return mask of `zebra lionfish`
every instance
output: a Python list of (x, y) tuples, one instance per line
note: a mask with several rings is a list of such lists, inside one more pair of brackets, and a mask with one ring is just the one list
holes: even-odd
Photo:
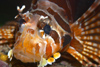
[[(16, 17), (16, 18), (20, 17), (19, 22), (17, 23), (21, 24), (19, 26), (19, 30), (17, 31), (18, 26), (17, 25), (16, 23), (12, 23), (6, 24), (6, 27), (1, 27), (0, 31), (0, 35), (2, 35), (0, 38), (5, 39), (1, 41), (3, 42), (1, 43), (12, 42), (14, 41), (9, 39), (11, 39), (15, 37), (15, 41), (13, 49), (8, 52), (8, 55), (11, 60), (12, 56), (11, 58), (12, 52), (15, 58), (21, 60), (21, 61), (26, 63), (29, 62), (37, 62), (41, 63), (37, 66), (39, 67), (43, 67), (47, 65), (48, 64), (52, 64), (57, 59), (61, 56), (61, 52), (66, 52), (70, 54), (75, 58), (82, 64), (89, 67), (90, 66), (99, 67), (100, 65), (100, 0), (95, 0), (93, 4), (90, 7), (79, 19), (74, 22), (73, 21), (72, 13), (70, 5), (67, 1), (69, 0), (39, 0), (35, 1), (33, 0), (31, 6), (30, 10), (24, 13), (21, 12), (25, 9), (25, 5), (22, 6), (22, 8), (18, 7), (17, 6), (17, 11), (18, 9), (19, 13)], [(14, 37), (14, 32), (16, 32), (16, 34)], [(91, 61), (92, 58), (95, 61)]]

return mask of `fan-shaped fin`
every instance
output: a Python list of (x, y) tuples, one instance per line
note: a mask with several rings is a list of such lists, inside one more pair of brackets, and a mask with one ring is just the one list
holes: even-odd
[(74, 57), (82, 64), (86, 66), (97, 66), (97, 65), (88, 60), (86, 57), (77, 51), (72, 47), (71, 47), (66, 51), (69, 53)]
[(73, 32), (74, 33), (73, 38), (70, 44), (72, 46), (66, 51), (69, 53), (73, 56), (81, 63), (86, 66), (92, 66), (97, 67), (97, 66), (99, 67), (100, 65), (100, 0), (95, 0), (95, 1), (91, 7), (82, 15), (83, 16), (79, 18), (71, 27), (71, 29)]
[(1, 27), (0, 28), (0, 42), (1, 46), (3, 44), (7, 44), (10, 43), (8, 44), (14, 43), (15, 38), (14, 40), (15, 33), (18, 29), (18, 24), (16, 22), (12, 21), (7, 23), (3, 26)]

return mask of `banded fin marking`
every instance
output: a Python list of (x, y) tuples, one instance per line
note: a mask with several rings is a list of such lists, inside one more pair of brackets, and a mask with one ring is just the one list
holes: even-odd
[(17, 30), (18, 26), (18, 23), (17, 23), (13, 21), (9, 22), (7, 22), (4, 26), (0, 27), (0, 43), (1, 45), (6, 44), (14, 43), (15, 34), (18, 29)]
[(93, 40), (98, 41), (100, 38), (100, 36), (94, 35), (96, 36), (90, 36), (92, 35), (88, 36), (78, 36), (77, 38), (81, 40)]
[(12, 30), (13, 29), (8, 29), (8, 26), (7, 29), (5, 29), (1, 28), (0, 31), (0, 44), (4, 44), (12, 41), (14, 40), (10, 40), (14, 38), (14, 29)]
[(100, 50), (93, 47), (86, 45), (84, 45), (84, 51), (85, 49), (92, 50), (89, 52), (94, 51), (95, 51), (95, 52)]
[(100, 34), (100, 28), (95, 28), (97, 29), (93, 29), (86, 31), (85, 31), (80, 34), (84, 35), (89, 34), (87, 35), (92, 34), (96, 34), (94, 33), (99, 34)]
[(1, 31), (0, 29), (0, 39), (13, 38), (14, 35), (12, 34), (15, 34), (11, 32), (15, 32), (10, 30), (12, 29), (1, 29), (5, 31)]
[(87, 18), (92, 18), (90, 17), (91, 15), (89, 14), (93, 13), (93, 12), (98, 6), (99, 4), (100, 6), (100, 0), (95, 0), (94, 2), (88, 10), (77, 20), (81, 23), (83, 22), (81, 21), (83, 21)]
[(0, 40), (0, 44), (3, 44), (8, 42), (8, 40)]
[(98, 22), (93, 23), (88, 26), (85, 27), (84, 30), (89, 30), (87, 29), (92, 28), (96, 26), (100, 26), (100, 21), (96, 21)]
[[(100, 65), (100, 8), (99, 10), (100, 6), (100, 0), (95, 0), (91, 7), (78, 19), (74, 25), (72, 25), (72, 28), (71, 28), (74, 33), (73, 38), (70, 44), (71, 46), (74, 50), (75, 51), (71, 52), (72, 50), (70, 47), (67, 52), (71, 54), (73, 56), (81, 63), (86, 66), (90, 66), (99, 67)], [(81, 58), (80, 56), (84, 57), (85, 58)], [(81, 45), (80, 49), (79, 46), (79, 45)], [(76, 42), (77, 41), (79, 42)], [(89, 63), (91, 64), (88, 64)]]
[[(86, 21), (88, 22), (84, 23), (84, 26), (86, 26), (91, 23), (97, 20), (96, 19), (96, 18), (100, 19), (97, 17), (100, 17), (100, 12), (99, 14), (95, 16), (95, 19), (94, 17), (89, 20), (91, 21)], [(97, 23), (98, 25), (98, 22)]]
[(97, 66), (95, 64), (88, 60), (85, 56), (78, 52), (74, 49), (72, 48), (74, 47), (70, 47), (67, 51), (69, 53), (74, 57), (82, 64), (86, 66), (91, 66), (89, 65), (93, 66)]
[(88, 50), (84, 50), (86, 51), (82, 51), (82, 54), (91, 58), (95, 60), (93, 61), (95, 61), (100, 64), (100, 61), (98, 57), (96, 56), (97, 54), (95, 56), (95, 53), (92, 53)]

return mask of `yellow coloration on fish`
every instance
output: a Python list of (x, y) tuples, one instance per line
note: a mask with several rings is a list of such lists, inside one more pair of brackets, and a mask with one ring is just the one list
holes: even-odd
[(47, 60), (45, 58), (41, 58), (43, 59), (41, 60), (39, 65), (37, 66), (39, 67), (43, 67), (47, 65)]
[(60, 58), (61, 54), (58, 52), (56, 53), (52, 56), (56, 59)]
[(46, 66), (47, 65), (47, 61), (44, 57), (41, 64), (42, 66)]
[[(45, 58), (42, 58), (42, 60), (40, 61), (40, 64), (38, 65), (38, 67), (43, 67), (46, 66), (47, 64), (50, 64), (50, 65), (55, 62), (55, 59), (57, 59), (60, 58), (61, 55), (60, 54), (59, 52), (56, 53), (53, 55), (53, 57), (50, 57), (46, 60)], [(53, 58), (54, 57), (54, 58)]]
[(47, 59), (47, 63), (51, 65), (54, 61), (55, 63), (55, 59), (52, 57), (51, 57)]

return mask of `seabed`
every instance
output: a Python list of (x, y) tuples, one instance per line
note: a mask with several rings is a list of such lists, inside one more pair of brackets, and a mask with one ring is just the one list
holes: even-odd
[[(11, 48), (7, 45), (0, 45), (0, 67), (37, 67), (39, 63), (24, 63), (19, 60), (17, 60), (17, 59), (13, 57), (11, 61), (8, 59), (7, 54), (8, 52)], [(60, 57), (57, 61), (56, 59), (56, 62), (51, 65), (47, 65), (46, 67), (85, 67), (83, 66), (74, 58), (69, 54), (65, 52), (63, 53), (62, 54), (61, 59)]]

